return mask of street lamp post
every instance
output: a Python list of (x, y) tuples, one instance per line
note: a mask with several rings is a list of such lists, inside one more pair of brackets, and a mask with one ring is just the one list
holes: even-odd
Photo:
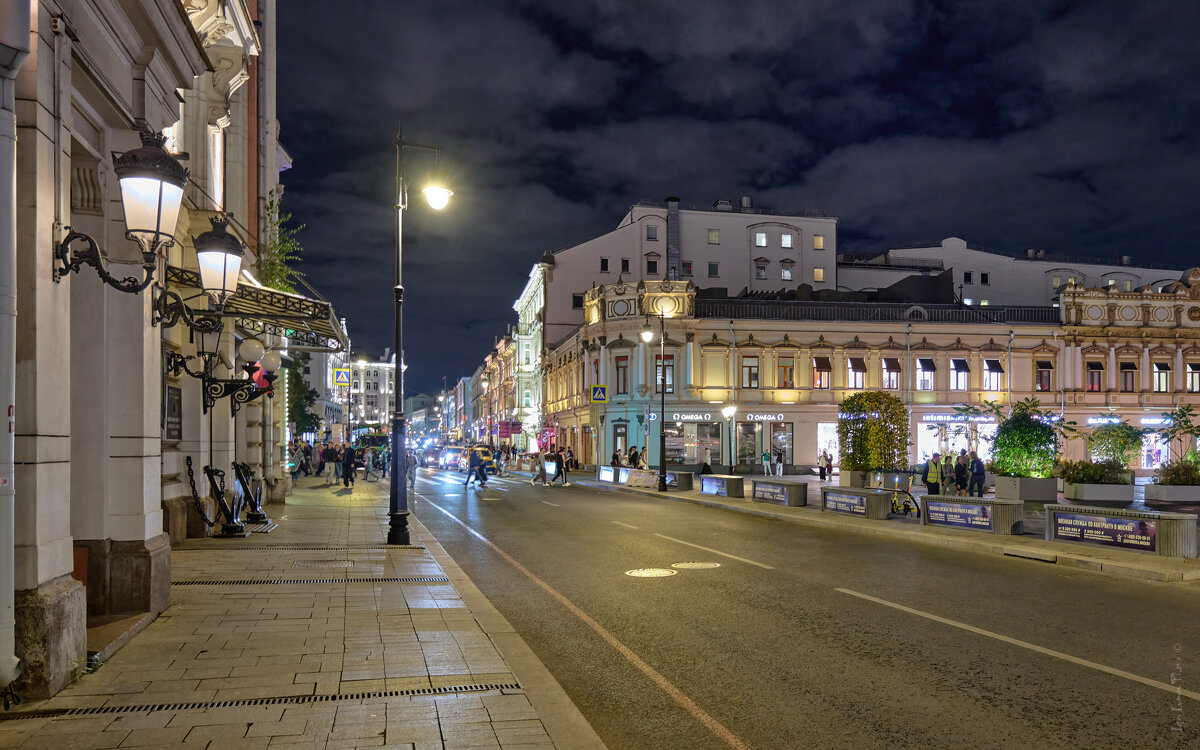
[[(389, 491), (389, 528), (387, 540), (388, 545), (408, 545), (410, 541), (407, 519), (408, 514), (407, 459), (403, 391), (402, 386), (394, 403), (391, 428), (392, 470)], [(394, 351), (400, 354), (403, 369), (403, 330), (402, 239), (403, 213), (407, 206), (407, 197), (403, 174), (403, 154), (405, 149), (434, 152), (435, 158), (441, 154), (441, 148), (404, 141), (399, 126), (395, 142), (396, 160), (395, 184), (396, 188), (395, 275), (394, 292)], [(430, 206), (436, 210), (444, 208), (453, 192), (432, 181), (423, 191)]]
[[(660, 311), (660, 356), (657, 365), (658, 377), (657, 377), (660, 394), (659, 435), (659, 463), (657, 492), (667, 492), (667, 482), (665, 468), (665, 395), (666, 391), (665, 384), (666, 371), (665, 366), (665, 315)], [(651, 325), (647, 322), (642, 333), (642, 340), (649, 343), (653, 336)]]
[(730, 473), (734, 473), (734, 467), (736, 462), (735, 455), (735, 443), (732, 425), (732, 420), (737, 411), (736, 405), (730, 405), (722, 409), (722, 415), (727, 419), (727, 428), (729, 432), (730, 462)]

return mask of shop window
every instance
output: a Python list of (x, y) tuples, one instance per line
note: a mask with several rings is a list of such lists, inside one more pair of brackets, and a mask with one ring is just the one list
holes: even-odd
[(1121, 362), (1119, 371), (1120, 373), (1120, 391), (1124, 393), (1131, 393), (1136, 391), (1137, 365), (1133, 362)]
[(863, 389), (865, 386), (865, 379), (866, 367), (865, 358), (855, 357), (850, 357), (848, 360), (848, 371), (847, 388), (854, 389)]
[(917, 373), (917, 390), (933, 390), (935, 386), (936, 368), (933, 358), (920, 358), (916, 361), (918, 366)]
[(951, 390), (967, 390), (970, 370), (969, 365), (966, 359), (957, 359), (951, 359), (950, 384)]
[(658, 225), (646, 225), (646, 239), (649, 241), (658, 241)]
[(1190, 393), (1200, 393), (1200, 363), (1187, 363), (1187, 391)]
[(1086, 364), (1086, 390), (1089, 392), (1100, 392), (1103, 390), (1104, 370), (1105, 369), (1103, 363), (1098, 361), (1088, 361)]
[(756, 247), (767, 247), (767, 234), (764, 232), (756, 232), (755, 235), (755, 243), (754, 243)]
[(785, 249), (791, 249), (793, 246), (793, 235), (789, 233), (785, 233), (781, 235), (781, 247)]
[(1004, 370), (999, 360), (995, 359), (985, 359), (984, 380), (984, 390), (989, 391), (999, 391), (1002, 387), (1002, 377)]
[(882, 388), (890, 390), (898, 390), (900, 386), (900, 382), (901, 366), (898, 358), (883, 358), (882, 383)]
[(830, 389), (830, 384), (831, 365), (829, 357), (813, 357), (813, 389)]
[(600, 272), (605, 273), (609, 272), (609, 259), (601, 257), (600, 260)]
[(674, 355), (655, 355), (656, 363), (656, 393), (673, 393), (674, 391)]
[(1153, 365), (1153, 388), (1154, 392), (1163, 393), (1171, 392), (1171, 368), (1169, 363), (1163, 362), (1155, 362)]
[(1052, 381), (1053, 363), (1050, 361), (1037, 361), (1036, 365), (1034, 382), (1036, 391), (1048, 391), (1052, 390)]
[[(795, 388), (794, 375), (794, 357), (790, 356), (777, 358), (777, 376), (776, 387), (781, 388)], [(1196, 374), (1200, 377), (1200, 370)]]
[(708, 239), (707, 240), (708, 244), (719, 244), (719, 229), (708, 229), (707, 235)]
[(616, 370), (616, 387), (615, 392), (618, 394), (628, 394), (628, 380), (629, 360), (629, 356), (619, 356), (615, 358)]
[(743, 356), (741, 368), (741, 388), (759, 388), (759, 358), (756, 354), (755, 356)]

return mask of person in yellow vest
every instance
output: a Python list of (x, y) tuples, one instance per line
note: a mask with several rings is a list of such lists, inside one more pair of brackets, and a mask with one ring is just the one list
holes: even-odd
[(938, 453), (934, 453), (926, 464), (925, 468), (922, 475), (922, 481), (926, 484), (928, 495), (939, 495), (942, 478), (942, 469), (939, 460), (940, 456)]

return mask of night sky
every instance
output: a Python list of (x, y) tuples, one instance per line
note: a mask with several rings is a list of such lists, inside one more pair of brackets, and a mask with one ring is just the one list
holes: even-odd
[(751, 194), (757, 207), (778, 210), (820, 209), (839, 218), (839, 250), (863, 253), (958, 235), (977, 247), (1094, 257), (1129, 255), (1142, 262), (1198, 264), (1200, 149), (1200, 3), (1192, 1), (932, 2), (877, 0), (516, 2), (459, 0), (436, 2), (281, 0), (278, 4), (280, 138), (295, 164), (285, 175), (284, 209), (303, 225), (301, 272), (348, 320), (353, 344), (379, 352), (392, 341), (394, 138), (400, 121), (409, 140), (440, 145), (455, 195), (446, 211), (433, 213), (412, 184), (435, 166), (430, 155), (409, 152), (410, 207), (404, 216), (405, 324), (409, 393), (471, 373), (515, 317), (511, 306), (540, 255), (612, 230), (632, 203), (678, 195), (686, 208)]

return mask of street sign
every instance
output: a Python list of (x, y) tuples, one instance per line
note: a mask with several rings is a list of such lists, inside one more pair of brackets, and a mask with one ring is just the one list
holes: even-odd
[(341, 387), (350, 387), (351, 383), (351, 374), (349, 368), (334, 368), (333, 372), (334, 376), (334, 385)]
[(592, 386), (591, 391), (591, 403), (608, 403), (607, 392), (607, 386)]
[(657, 413), (651, 412), (650, 412), (648, 416), (650, 421), (654, 421), (658, 419), (658, 417)]

